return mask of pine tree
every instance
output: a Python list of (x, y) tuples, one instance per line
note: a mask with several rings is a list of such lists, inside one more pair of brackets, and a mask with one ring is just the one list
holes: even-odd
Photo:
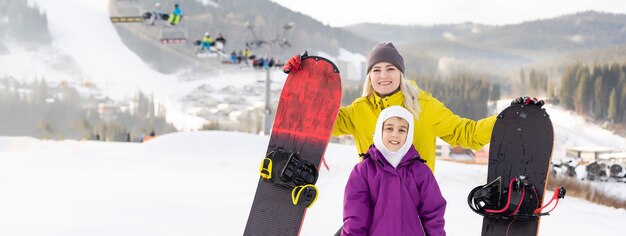
[(613, 79), (608, 64), (602, 64), (601, 67), (600, 73), (603, 79), (601, 85), (600, 92), (601, 90), (600, 103), (602, 105), (600, 117), (598, 118), (603, 118), (607, 116), (611, 88), (614, 86), (612, 82)]
[(566, 109), (574, 110), (574, 101), (572, 96), (574, 93), (575, 89), (578, 84), (576, 77), (577, 72), (583, 68), (577, 63), (576, 65), (566, 68), (563, 76), (561, 86), (559, 90), (559, 99)]
[[(554, 100), (556, 99), (558, 100), (555, 89), (555, 86), (553, 81), (547, 81), (547, 95), (548, 99)], [(558, 105), (558, 102), (557, 103)]]
[(626, 65), (622, 65), (619, 75), (619, 80), (616, 92), (620, 92), (616, 95), (619, 102), (618, 103), (618, 113), (617, 122), (626, 122), (626, 109), (624, 109), (624, 106), (626, 106)]
[(531, 96), (535, 96), (538, 92), (538, 88), (536, 87), (540, 84), (539, 81), (538, 75), (535, 69), (531, 69), (530, 73), (529, 74), (529, 85), (526, 87), (529, 87), (529, 95)]
[(602, 86), (604, 78), (600, 76), (599, 76), (595, 78), (594, 85), (594, 91), (593, 102), (594, 104), (592, 113), (593, 111), (594, 118), (599, 118), (604, 117), (605, 112), (604, 111), (604, 105), (602, 104), (603, 90), (603, 86)]
[(520, 72), (520, 86), (519, 90), (520, 94), (524, 94), (524, 96), (527, 92), (526, 78), (525, 73), (523, 69), (521, 69)]
[(626, 109), (624, 109), (624, 106), (626, 106), (626, 80), (624, 83), (623, 81), (621, 88), (622, 92), (620, 94), (619, 103), (617, 107), (620, 108), (616, 111), (621, 112), (621, 114), (619, 117), (619, 121), (622, 122), (626, 122)]
[(609, 121), (613, 122), (616, 120), (617, 114), (617, 110), (618, 102), (615, 89), (614, 87), (611, 91), (609, 101), (608, 109), (608, 113), (607, 117)]
[(498, 83), (494, 83), (491, 90), (490, 99), (492, 101), (496, 101), (500, 100), (501, 95), (501, 91), (500, 84)]
[(582, 73), (580, 80), (577, 87), (577, 92), (574, 99), (576, 101), (575, 106), (575, 110), (579, 113), (584, 113), (589, 114), (591, 109), (590, 102), (592, 100), (593, 94), (590, 93), (591, 90), (590, 85), (590, 79), (588, 73)]

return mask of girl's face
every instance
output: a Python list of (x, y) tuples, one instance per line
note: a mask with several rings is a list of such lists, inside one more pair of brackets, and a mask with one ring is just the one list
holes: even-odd
[(397, 152), (405, 143), (407, 138), (409, 125), (407, 121), (402, 118), (398, 117), (392, 117), (383, 122), (382, 139), (383, 143), (388, 150), (392, 152)]
[(374, 90), (382, 97), (389, 95), (396, 91), (400, 85), (401, 75), (401, 71), (391, 63), (383, 62), (379, 62), (372, 67), (370, 74), (370, 79)]

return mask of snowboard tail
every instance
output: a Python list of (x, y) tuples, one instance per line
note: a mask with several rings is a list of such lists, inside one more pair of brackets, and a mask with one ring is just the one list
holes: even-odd
[(341, 98), (341, 83), (337, 67), (331, 62), (325, 58), (313, 56), (304, 56), (302, 60), (302, 68), (289, 74), (281, 93), (267, 151), (260, 168), (260, 177), (252, 206), (245, 229), (244, 235), (298, 235), (307, 209), (307, 205), (314, 203), (318, 193), (315, 184), (317, 180), (317, 173), (327, 146), (338, 111)]

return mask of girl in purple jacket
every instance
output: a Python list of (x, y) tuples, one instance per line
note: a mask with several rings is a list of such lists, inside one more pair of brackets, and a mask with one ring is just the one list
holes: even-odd
[(444, 226), (444, 215), (446, 202), (442, 195), (432, 172), (423, 161), (411, 142), (405, 140), (413, 140), (413, 133), (414, 117), (408, 110), (399, 106), (392, 106), (382, 111), (378, 118), (374, 135), (374, 143), (369, 149), (361, 162), (355, 166), (349, 178), (345, 191), (343, 216), (344, 225), (340, 235), (383, 235), (387, 236), (402, 235), (445, 235)]

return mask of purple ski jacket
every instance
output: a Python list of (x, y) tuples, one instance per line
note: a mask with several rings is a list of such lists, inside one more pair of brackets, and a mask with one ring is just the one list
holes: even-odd
[(395, 170), (376, 148), (373, 144), (364, 156), (364, 160), (355, 166), (350, 176), (345, 190), (343, 215), (344, 223), (341, 235), (382, 235), (386, 236), (405, 235), (446, 235), (444, 228), (444, 215), (446, 202), (441, 193), (433, 174), (427, 165), (420, 161), (421, 157), (412, 145)]

